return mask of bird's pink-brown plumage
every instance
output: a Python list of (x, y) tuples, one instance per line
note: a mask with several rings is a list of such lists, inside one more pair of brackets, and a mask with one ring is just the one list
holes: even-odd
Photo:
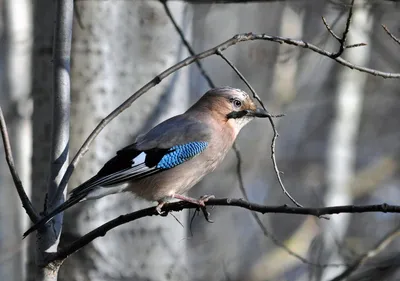
[(182, 195), (213, 170), (222, 162), (243, 126), (256, 117), (266, 117), (268, 112), (258, 109), (247, 93), (241, 90), (228, 87), (223, 87), (210, 90), (196, 103), (183, 114), (173, 117), (161, 123), (145, 134), (138, 137), (134, 143), (118, 151), (116, 156), (109, 160), (95, 176), (71, 191), (69, 199), (46, 215), (26, 232), (24, 236), (39, 228), (57, 214), (79, 202), (89, 199), (96, 199), (110, 194), (127, 191), (150, 201), (160, 202), (156, 210), (160, 211), (167, 198), (175, 198), (201, 204), (203, 202)]

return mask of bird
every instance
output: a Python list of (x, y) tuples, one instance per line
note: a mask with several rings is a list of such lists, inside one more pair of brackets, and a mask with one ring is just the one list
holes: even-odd
[(135, 142), (117, 151), (115, 156), (105, 163), (97, 174), (71, 191), (67, 200), (44, 216), (24, 233), (24, 238), (47, 223), (59, 213), (82, 201), (94, 199), (121, 192), (130, 192), (146, 200), (158, 202), (156, 209), (158, 213), (162, 214), (162, 208), (169, 200), (176, 199), (193, 203), (205, 207), (205, 202), (214, 196), (204, 196), (197, 199), (183, 195), (205, 176), (214, 170), (223, 160), (232, 146), (241, 129), (253, 119), (269, 117), (270, 115), (267, 110), (257, 107), (251, 97), (244, 90), (226, 86), (210, 89), (193, 105), (184, 113), (173, 117), (159, 124), (146, 133), (138, 136)]

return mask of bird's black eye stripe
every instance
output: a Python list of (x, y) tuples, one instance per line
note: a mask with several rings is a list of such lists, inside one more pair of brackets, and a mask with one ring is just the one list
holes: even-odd
[(247, 110), (243, 110), (241, 111), (232, 111), (231, 113), (227, 114), (227, 118), (230, 119), (242, 118), (243, 116), (247, 115), (248, 111)]

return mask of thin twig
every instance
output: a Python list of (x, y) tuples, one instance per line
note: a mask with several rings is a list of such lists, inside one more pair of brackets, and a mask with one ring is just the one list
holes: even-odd
[(218, 55), (225, 60), (225, 61), (236, 73), (240, 78), (246, 85), (250, 90), (252, 92), (253, 96), (260, 104), (265, 111), (266, 109), (261, 99), (258, 95), (254, 89), (247, 80), (241, 73), (230, 61), (227, 57), (223, 55), (222, 51), (219, 49), (217, 49), (216, 54)]
[[(281, 188), (286, 196), (298, 207), (302, 207), (302, 205), (295, 200), (287, 191), (285, 187), (281, 178), (279, 169), (278, 168), (275, 153), (276, 140), (278, 136), (278, 131), (277, 133), (276, 127), (273, 121), (272, 116), (268, 116), (268, 118), (270, 122), (273, 129), (273, 136), (271, 144), (271, 157), (274, 169), (276, 175)], [(237, 68), (233, 65), (227, 57), (223, 55), (223, 54), (218, 48), (217, 53), (217, 54), (226, 61), (229, 66), (234, 70), (244, 83), (248, 86), (250, 90), (253, 94), (253, 97), (258, 100), (262, 107), (266, 110), (265, 106), (264, 105), (259, 97), (253, 88), (250, 84)]]
[(34, 208), (25, 191), (22, 183), (20, 179), (14, 163), (11, 146), (8, 133), (6, 124), (1, 107), (0, 108), (0, 128), (2, 136), (4, 147), (6, 160), (8, 165), (17, 191), (23, 206), (31, 221), (35, 223), (39, 220), (39, 216), (37, 212)]
[[(385, 203), (378, 205), (367, 205), (361, 206), (351, 205), (327, 207), (316, 208), (298, 207), (291, 207), (286, 205), (280, 206), (267, 206), (254, 203), (241, 199), (236, 199), (224, 198), (222, 199), (211, 199), (204, 203), (208, 206), (232, 206), (239, 207), (264, 214), (269, 213), (295, 214), (302, 215), (310, 215), (318, 217), (323, 215), (343, 213), (362, 213), (373, 212), (396, 213), (400, 213), (400, 205), (390, 205)], [(49, 255), (46, 262), (61, 261), (69, 256), (95, 239), (103, 236), (110, 230), (120, 225), (145, 217), (159, 215), (155, 207), (151, 207), (123, 215), (122, 215), (106, 223), (83, 236), (58, 251), (57, 253)], [(161, 211), (165, 212), (180, 211), (184, 209), (197, 209), (198, 205), (182, 201), (165, 204)]]
[(330, 57), (334, 59), (342, 55), (345, 49), (359, 47), (368, 45), (364, 43), (359, 43), (350, 45), (346, 45), (347, 36), (350, 28), (350, 25), (352, 17), (354, 4), (354, 0), (352, 0), (350, 5), (349, 13), (346, 21), (346, 25), (342, 35), (342, 37), (340, 37), (333, 32), (333, 31), (323, 16), (322, 20), (327, 30), (335, 39), (339, 41), (340, 45), (339, 46), (339, 50)]
[(343, 51), (346, 49), (346, 45), (347, 35), (349, 31), (351, 20), (353, 12), (354, 0), (352, 0), (350, 6), (349, 13), (347, 18), (346, 25), (341, 38), (339, 40), (340, 44), (339, 49), (332, 57), (332, 58), (336, 58), (342, 55)]
[[(253, 217), (265, 236), (269, 238), (275, 245), (281, 248), (285, 251), (290, 255), (296, 258), (302, 262), (302, 263), (321, 268), (333, 267), (346, 266), (343, 264), (320, 264), (311, 262), (306, 258), (300, 255), (293, 251), (271, 233), (267, 229), (259, 217), (256, 212), (251, 212)], [(235, 153), (238, 160), (236, 168), (239, 178), (239, 186), (242, 193), (246, 201), (249, 201), (248, 195), (244, 187), (244, 183), (241, 174), (241, 159), (240, 154), (238, 154), (237, 148), (233, 147)]]
[[(256, 213), (250, 212), (266, 237), (270, 238), (273, 243), (277, 246), (283, 248), (288, 254), (293, 256), (298, 259), (304, 263), (308, 264), (313, 265), (310, 261), (294, 252), (285, 245), (278, 239), (271, 234), (266, 228)], [(163, 5), (167, 15), (170, 19), (181, 39), (191, 56), (195, 56), (195, 52), (190, 44), (186, 39), (184, 33), (177, 23), (168, 6), (166, 0), (159, 0)], [(236, 170), (239, 184), (239, 188), (245, 199), (248, 201), (248, 196), (244, 186), (243, 176), (242, 175), (241, 166), (242, 160), (240, 150), (235, 141), (232, 147), (235, 153), (237, 159), (237, 163)], [(232, 67), (242, 80), (249, 88), (253, 92), (253, 97), (257, 99), (264, 109), (265, 109), (261, 99), (254, 90), (250, 84), (241, 73), (237, 70), (235, 66), (226, 59), (221, 52), (217, 53), (217, 54), (224, 58), (227, 63)], [(205, 70), (199, 60), (196, 60), (196, 64), (201, 74), (205, 79), (208, 83), (210, 88), (216, 87), (211, 78)], [(322, 266), (317, 264), (316, 264), (316, 266)]]
[[(326, 265), (314, 264), (309, 261), (305, 258), (301, 256), (294, 252), (285, 245), (278, 239), (268, 231), (258, 216), (255, 212), (251, 212), (253, 217), (265, 236), (269, 238), (275, 245), (284, 249), (288, 254), (293, 256), (298, 259), (302, 262), (314, 266), (322, 267), (333, 266), (344, 266), (342, 265)], [(248, 201), (248, 196), (244, 186), (243, 175), (242, 177), (241, 166), (242, 160), (240, 151), (235, 141), (232, 147), (235, 153), (237, 159), (237, 163), (236, 170), (239, 184), (239, 188), (245, 199)], [(184, 34), (182, 30), (176, 22), (174, 18), (167, 5), (166, 0), (160, 0), (164, 6), (164, 8), (167, 14), (181, 38), (182, 41), (188, 50), (191, 55), (195, 55), (195, 53), (189, 42), (186, 39)], [(250, 84), (235, 66), (220, 52), (216, 53), (221, 56), (234, 70), (253, 93), (253, 97), (258, 100), (258, 101), (262, 106), (265, 110), (265, 108), (262, 101)], [(196, 63), (201, 73), (204, 77), (208, 83), (210, 88), (214, 88), (215, 85), (210, 77), (204, 69), (202, 65), (198, 59)]]
[(336, 35), (329, 25), (324, 17), (322, 15), (322, 20), (325, 26), (328, 31), (334, 38), (340, 42), (341, 40), (341, 38), (337, 35)]
[(347, 45), (345, 48), (347, 49), (359, 47), (366, 46), (368, 45), (365, 43), (356, 43), (358, 44)]
[[(164, 7), (165, 11), (167, 15), (170, 19), (181, 39), (191, 56), (196, 56), (196, 54), (189, 42), (186, 39), (183, 30), (180, 28), (172, 14), (167, 4), (167, 0), (160, 0)], [(204, 77), (208, 84), (210, 88), (215, 88), (215, 85), (211, 78), (205, 70), (200, 60), (196, 60), (195, 62), (202, 76)]]
[(399, 225), (391, 231), (382, 238), (375, 246), (375, 247), (361, 256), (352, 264), (344, 271), (339, 275), (329, 281), (338, 281), (346, 279), (348, 277), (363, 264), (367, 260), (375, 256), (388, 246), (396, 237), (400, 235), (400, 225)]
[(382, 24), (382, 26), (386, 32), (396, 43), (400, 45), (400, 39), (393, 35), (386, 26)]
[(230, 39), (214, 47), (196, 55), (197, 56), (191, 56), (172, 66), (158, 75), (138, 90), (100, 122), (87, 138), (72, 160), (62, 180), (58, 189), (57, 196), (60, 196), (63, 192), (77, 164), (86, 152), (93, 141), (109, 122), (110, 122), (122, 112), (128, 108), (134, 101), (161, 82), (164, 79), (176, 71), (195, 62), (196, 61), (216, 54), (217, 50), (223, 51), (232, 46), (242, 42), (257, 40), (261, 40), (274, 42), (282, 44), (283, 43), (308, 49), (323, 56), (330, 58), (342, 65), (366, 73), (385, 78), (400, 78), (400, 73), (393, 73), (385, 72), (365, 67), (355, 65), (344, 59), (339, 57), (334, 57), (334, 53), (322, 49), (310, 43), (301, 40), (297, 40), (276, 36), (271, 36), (263, 34), (244, 33), (246, 34), (237, 34)]

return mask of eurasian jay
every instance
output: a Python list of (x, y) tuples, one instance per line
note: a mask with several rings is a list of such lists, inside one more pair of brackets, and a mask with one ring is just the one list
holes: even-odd
[(203, 206), (210, 196), (194, 199), (183, 195), (206, 175), (214, 170), (222, 161), (232, 146), (240, 130), (248, 123), (256, 117), (269, 117), (268, 112), (256, 106), (248, 94), (242, 90), (229, 87), (221, 87), (209, 90), (191, 107), (184, 113), (171, 118), (156, 126), (147, 133), (139, 136), (134, 143), (118, 151), (114, 157), (108, 161), (96, 175), (71, 191), (68, 199), (49, 213), (24, 233), (25, 237), (49, 221), (56, 215), (79, 202), (91, 199), (97, 199), (110, 194), (128, 191), (147, 200), (158, 202), (157, 210), (160, 214), (163, 206), (168, 200), (173, 198), (194, 203)]

